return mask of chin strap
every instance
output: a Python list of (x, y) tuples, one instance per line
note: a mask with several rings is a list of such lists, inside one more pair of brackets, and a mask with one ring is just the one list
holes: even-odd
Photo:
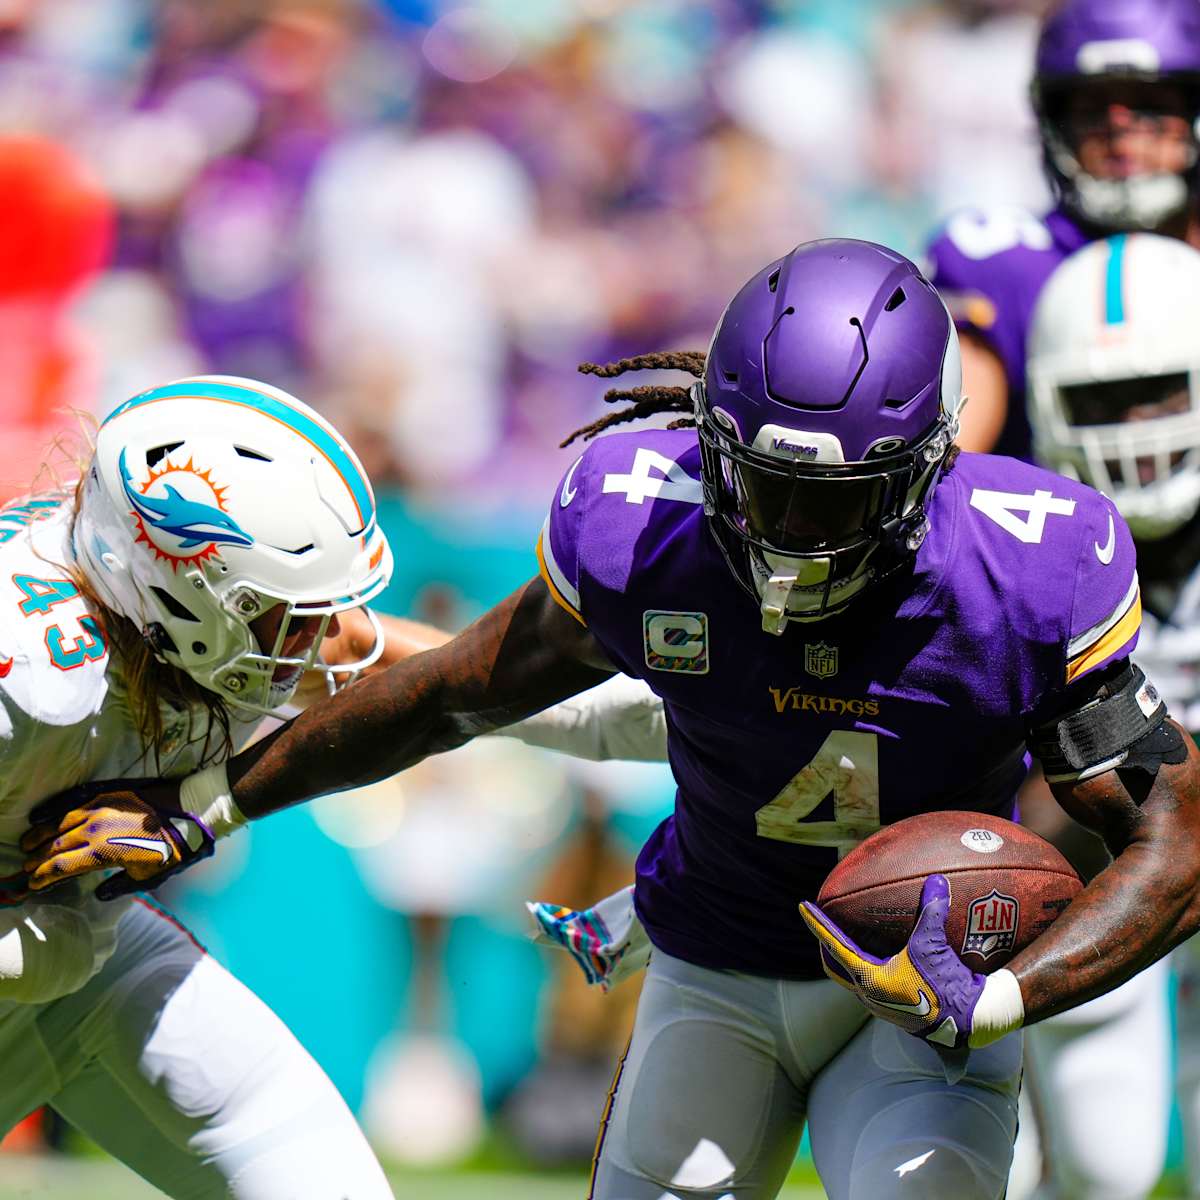
[(764, 586), (761, 593), (762, 628), (765, 632), (775, 635), (781, 635), (786, 627), (789, 617), (787, 609), (788, 600), (792, 590), (798, 582), (798, 567), (790, 570), (776, 570)]

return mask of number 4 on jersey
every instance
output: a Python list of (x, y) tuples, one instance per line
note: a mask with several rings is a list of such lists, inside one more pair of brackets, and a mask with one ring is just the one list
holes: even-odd
[(1041, 543), (1048, 515), (1072, 516), (1075, 508), (1076, 501), (1054, 497), (1050, 491), (1039, 489), (1032, 494), (1011, 493), (978, 488), (972, 491), (970, 505), (1009, 533), (1028, 545)]
[[(836, 847), (842, 855), (880, 828), (880, 802), (877, 734), (848, 730), (834, 730), (828, 735), (814, 756), (783, 788), (770, 803), (757, 810), (755, 817), (758, 837), (812, 846)], [(833, 798), (834, 821), (811, 821), (807, 819), (831, 794)]]
[[(605, 493), (624, 493), (627, 503), (640, 505), (649, 497), (661, 498), (697, 504), (704, 502), (701, 482), (687, 474), (677, 462), (647, 447), (638, 447), (630, 474), (605, 474), (603, 489)], [(662, 475), (653, 475), (651, 471), (659, 471)]]
[(18, 574), (13, 576), (14, 583), (26, 598), (19, 603), (20, 611), (26, 616), (46, 613), (55, 606), (78, 596), (78, 588), (67, 579), (52, 579), (46, 580), (31, 576)]

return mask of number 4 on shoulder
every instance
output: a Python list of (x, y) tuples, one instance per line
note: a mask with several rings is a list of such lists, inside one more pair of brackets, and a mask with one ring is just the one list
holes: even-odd
[(647, 498), (660, 498), (695, 504), (703, 503), (703, 491), (701, 482), (691, 476), (675, 461), (647, 447), (638, 447), (631, 470), (628, 474), (609, 473), (604, 476), (603, 493), (622, 493), (630, 504), (642, 504)]
[(1012, 535), (1027, 544), (1041, 543), (1048, 515), (1072, 516), (1075, 509), (1076, 501), (1056, 497), (1048, 490), (1037, 489), (1033, 494), (1012, 493), (979, 488), (974, 488), (971, 495), (970, 505)]

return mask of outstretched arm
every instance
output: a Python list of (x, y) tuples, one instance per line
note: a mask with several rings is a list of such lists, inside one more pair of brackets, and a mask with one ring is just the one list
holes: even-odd
[(212, 852), (214, 838), (244, 822), (317, 796), (384, 778), (435, 752), (448, 750), (601, 682), (615, 671), (584, 626), (557, 606), (540, 577), (531, 581), (452, 640), (366, 677), (234, 757), (225, 767), (212, 767), (183, 781), (119, 780), (85, 785), (53, 801), (21, 839), (31, 889), (39, 890), (92, 871), (121, 866), (124, 872), (102, 882), (95, 893), (104, 900), (158, 882)]
[[(666, 720), (662, 702), (644, 682), (618, 674), (593, 687), (513, 724), (497, 728), (496, 735), (519, 740), (528, 745), (591, 760), (666, 761)], [(341, 664), (359, 661), (369, 653), (375, 637), (374, 628), (362, 608), (341, 614), (338, 636), (325, 639), (322, 648), (323, 669), (308, 672), (291, 704), (298, 710), (327, 701), (334, 689), (328, 685), (327, 670), (336, 671)], [(416, 654), (445, 645), (454, 635), (435, 627), (405, 618), (375, 613), (385, 636), (383, 651), (378, 660), (362, 672), (371, 676)]]
[(615, 671), (585, 628), (556, 605), (541, 578), (535, 578), (444, 645), (417, 655), (356, 683), (229, 761), (228, 778), (237, 807), (250, 820), (316, 796), (382, 779), (410, 766), (430, 754), (455, 748), (476, 736), (521, 719), (598, 683)]
[(595, 761), (616, 760), (646, 762), (667, 762), (667, 723), (662, 700), (641, 680), (617, 674), (594, 688), (554, 705), (531, 717), (497, 730), (495, 735), (517, 739), (529, 745)]

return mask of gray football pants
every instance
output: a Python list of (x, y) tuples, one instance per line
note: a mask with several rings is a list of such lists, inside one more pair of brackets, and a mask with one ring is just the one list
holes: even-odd
[(1016, 1129), (1022, 1038), (1017, 1033), (970, 1055), (966, 1077), (950, 1086), (937, 1054), (926, 1044), (867, 1014), (852, 994), (830, 981), (792, 982), (700, 968), (655, 951), (648, 970), (632, 1037), (605, 1108), (589, 1197), (594, 1200), (763, 1200), (776, 1196), (793, 1160), (807, 1119), (817, 1171), (831, 1200), (885, 1200), (890, 1197), (971, 1200), (996, 1200), (1004, 1194)]

